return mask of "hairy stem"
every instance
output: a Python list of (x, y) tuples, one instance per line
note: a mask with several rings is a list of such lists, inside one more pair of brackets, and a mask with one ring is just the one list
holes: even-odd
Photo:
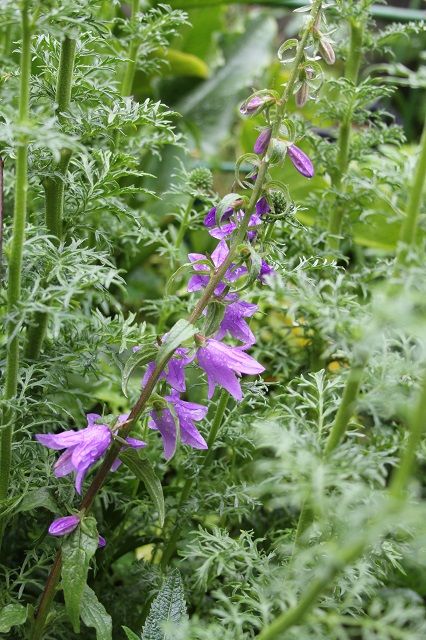
[(370, 524), (370, 528), (359, 533), (352, 542), (335, 554), (331, 563), (312, 581), (297, 605), (291, 607), (280, 615), (262, 631), (257, 636), (257, 640), (274, 640), (282, 637), (283, 633), (292, 627), (302, 623), (307, 613), (313, 608), (319, 596), (323, 593), (332, 585), (333, 581), (346, 566), (356, 561), (368, 549), (371, 539), (371, 532), (376, 526), (380, 526), (381, 520), (387, 516), (397, 514), (401, 505), (403, 505), (406, 488), (415, 466), (415, 457), (423, 432), (426, 428), (426, 375), (423, 382), (419, 399), (410, 426), (408, 441), (401, 458), (400, 463), (391, 483), (388, 493), (390, 500), (385, 509), (374, 518)]
[[(255, 205), (261, 194), (269, 164), (268, 150), (260, 164), (253, 190), (243, 218), (231, 244), (227, 258), (214, 273), (210, 279), (201, 297), (188, 318), (189, 322), (193, 324), (198, 320), (214, 294), (215, 290), (235, 256), (238, 246), (245, 240), (250, 218), (255, 210)], [(314, 0), (308, 21), (300, 39), (291, 74), (286, 86), (281, 100), (277, 108), (272, 137), (278, 130), (286, 109), (287, 103), (297, 79), (299, 71), (299, 67), (304, 55), (304, 49), (311, 31), (322, 5), (322, 0)], [(173, 351), (159, 363), (149, 377), (120, 434), (124, 439), (128, 434), (144, 410), (152, 392), (163, 370), (173, 355)], [(103, 485), (110, 470), (121, 449), (122, 444), (116, 441), (110, 447), (102, 464), (98, 470), (81, 504), (80, 508), (86, 512), (90, 509), (97, 494)], [(43, 618), (36, 623), (43, 627), (53, 597), (51, 592), (53, 588), (49, 578), (44, 590), (36, 619)], [(45, 606), (46, 601), (49, 605)]]
[(415, 245), (416, 239), (416, 234), (423, 191), (426, 179), (426, 118), (425, 121), (420, 146), (420, 153), (417, 162), (414, 177), (409, 196), (405, 218), (402, 225), (399, 239), (400, 245), (397, 257), (397, 263), (400, 265), (405, 262), (409, 249)]
[[(202, 461), (198, 469), (199, 474), (205, 468), (209, 466), (212, 460), (214, 453), (213, 446), (216, 440), (218, 432), (222, 424), (224, 416), (229, 399), (229, 395), (226, 390), (222, 390), (208, 439), (208, 452), (204, 456)], [(178, 519), (175, 524), (168, 542), (164, 550), (161, 561), (162, 568), (165, 569), (175, 551), (176, 545), (180, 530), (180, 523)], [(185, 480), (178, 502), (177, 506), (178, 514), (180, 509), (185, 503), (197, 477), (193, 476)]]
[[(332, 177), (332, 183), (335, 190), (340, 190), (343, 177), (346, 173), (349, 162), (349, 158), (352, 112), (352, 106), (350, 105), (345, 118), (340, 127), (337, 148), (337, 160), (335, 173)], [(356, 85), (358, 80), (362, 52), (363, 34), (363, 26), (352, 21), (350, 24), (350, 39), (349, 50), (345, 70), (345, 78)], [(332, 250), (338, 250), (340, 243), (340, 238), (343, 216), (343, 208), (341, 204), (337, 202), (330, 209), (327, 240), (327, 247)]]
[[(62, 236), (62, 226), (64, 206), (65, 178), (71, 156), (71, 150), (63, 148), (60, 154), (60, 159), (54, 170), (55, 175), (44, 180), (45, 202), (45, 214), (46, 226), (49, 232), (55, 239), (58, 245)], [(76, 47), (76, 40), (65, 36), (62, 42), (56, 89), (56, 112), (60, 123), (63, 119), (62, 115), (70, 106)], [(43, 312), (38, 312), (34, 316), (27, 332), (27, 338), (25, 350), (25, 356), (33, 360), (37, 359), (41, 350), (47, 327), (48, 315)]]
[[(11, 407), (11, 400), (16, 396), (19, 367), (19, 314), (18, 307), (21, 296), (21, 279), (23, 248), (25, 237), (25, 231), (27, 207), (28, 173), (28, 140), (25, 133), (18, 133), (17, 142), (15, 192), (13, 226), (9, 264), (9, 269), (7, 299), (7, 309), (8, 317), (6, 330), (7, 334), (7, 344), (4, 397), (6, 405), (3, 415), (3, 426), (1, 438), (0, 500), (4, 500), (8, 495), (11, 461), (11, 453), (13, 434), (14, 411)], [(24, 0), (21, 5), (21, 26), (22, 44), (20, 58), (20, 83), (18, 125), (24, 127), (28, 120), (29, 114), (30, 81), (31, 71), (31, 29), (29, 15), (29, 0)]]

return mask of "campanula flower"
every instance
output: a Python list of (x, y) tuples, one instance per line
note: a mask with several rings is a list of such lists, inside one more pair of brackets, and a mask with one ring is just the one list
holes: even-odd
[(80, 522), (80, 517), (76, 515), (70, 515), (72, 516), (67, 516), (56, 519), (50, 524), (48, 531), (50, 535), (55, 536), (62, 536), (66, 535), (70, 533), (76, 529)]
[(255, 142), (254, 147), (254, 151), (256, 154), (263, 155), (267, 149), (271, 138), (272, 131), (269, 127), (262, 130)]
[(267, 263), (266, 261), (262, 260), (261, 265), (261, 267), (258, 278), (263, 284), (268, 276), (274, 276), (276, 273), (272, 266)]
[[(187, 258), (193, 263), (193, 268), (197, 273), (190, 278), (187, 288), (189, 292), (197, 291), (203, 288), (208, 284), (210, 277), (210, 267), (206, 264), (199, 264), (198, 261), (208, 259), (204, 254), (190, 253)], [(226, 259), (229, 253), (229, 249), (225, 240), (221, 240), (211, 255), (211, 259), (215, 268), (218, 268)], [(238, 266), (231, 264), (225, 273), (224, 280), (228, 283), (233, 282), (248, 272), (246, 266)], [(215, 290), (215, 295), (219, 296), (223, 293), (227, 285), (225, 282), (220, 282)]]
[[(88, 470), (104, 455), (112, 440), (112, 430), (106, 425), (97, 423), (101, 416), (92, 413), (87, 415), (88, 426), (80, 431), (69, 430), (59, 434), (37, 434), (36, 439), (43, 445), (54, 450), (65, 450), (59, 457), (54, 466), (55, 477), (62, 477), (75, 472), (75, 485), (77, 492), (81, 494), (83, 481)], [(142, 441), (131, 438), (126, 438), (130, 447), (140, 447), (147, 446)], [(128, 415), (121, 415), (118, 420), (119, 425), (127, 420)]]
[(288, 155), (292, 163), (299, 173), (308, 178), (312, 178), (314, 175), (314, 167), (312, 162), (308, 156), (299, 148), (295, 145), (290, 145), (287, 150)]
[[(227, 237), (233, 233), (237, 228), (239, 223), (243, 219), (244, 215), (244, 211), (240, 211), (235, 215), (236, 221), (231, 221), (219, 227), (214, 228), (209, 230), (209, 234), (213, 237), (219, 239), (223, 239)], [(254, 228), (260, 225), (262, 221), (259, 215), (256, 213), (250, 217), (248, 234), (247, 235), (249, 240), (253, 240), (256, 235)]]
[(259, 216), (265, 215), (265, 214), (270, 212), (271, 210), (269, 203), (265, 196), (263, 196), (257, 201), (256, 206), (256, 214)]
[[(188, 349), (182, 348), (178, 348), (169, 362), (163, 371), (160, 375), (159, 379), (165, 379), (172, 388), (183, 393), (186, 389), (185, 374), (185, 367), (192, 359), (187, 357)], [(155, 362), (150, 362), (147, 366), (142, 382), (142, 386), (145, 386), (147, 381), (151, 375), (155, 368), (156, 364)]]
[(198, 350), (196, 355), (199, 365), (207, 373), (208, 387), (208, 399), (212, 397), (216, 385), (223, 386), (238, 402), (243, 398), (240, 384), (237, 377), (243, 373), (252, 375), (260, 373), (264, 371), (264, 367), (252, 357), (245, 353), (244, 347), (232, 347), (214, 339), (207, 339)]
[(208, 408), (202, 405), (181, 400), (177, 391), (172, 391), (171, 395), (164, 397), (171, 408), (165, 408), (158, 410), (153, 410), (150, 414), (151, 418), (148, 424), (150, 428), (160, 431), (163, 441), (164, 456), (168, 461), (174, 454), (176, 449), (178, 437), (178, 432), (177, 427), (179, 427), (180, 437), (182, 443), (196, 449), (208, 449), (208, 445), (195, 426), (194, 422), (204, 419), (207, 413)]
[(257, 305), (240, 300), (238, 300), (227, 305), (224, 316), (216, 336), (216, 340), (221, 340), (227, 332), (234, 338), (243, 342), (245, 346), (252, 346), (255, 342), (255, 336), (244, 319), (254, 315), (258, 309)]
[[(212, 227), (216, 225), (216, 217), (217, 207), (212, 207), (208, 212), (205, 217), (203, 222), (206, 227)], [(231, 207), (226, 209), (222, 216), (221, 221), (225, 221), (229, 219), (235, 210)]]

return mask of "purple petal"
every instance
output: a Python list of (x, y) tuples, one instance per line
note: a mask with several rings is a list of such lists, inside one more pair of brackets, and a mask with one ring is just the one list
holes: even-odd
[(55, 536), (62, 536), (66, 535), (70, 533), (77, 528), (80, 522), (79, 516), (75, 515), (63, 517), (57, 519), (53, 521), (49, 527), (48, 531), (50, 535)]
[(271, 137), (272, 132), (271, 128), (267, 128), (262, 130), (257, 139), (254, 145), (254, 152), (260, 155), (264, 154), (268, 147)]
[(258, 278), (261, 282), (265, 283), (266, 280), (268, 276), (272, 276), (277, 275), (275, 271), (266, 261), (262, 260), (261, 267)]
[[(112, 463), (111, 467), (111, 471), (114, 472), (121, 466), (122, 462), (119, 458), (115, 458), (117, 459)], [(123, 448), (124, 450), (124, 447)]]
[(189, 279), (187, 287), (188, 292), (192, 292), (197, 291), (207, 286), (207, 285), (209, 281), (209, 276), (194, 275)]
[(54, 465), (54, 473), (56, 477), (63, 477), (76, 470), (72, 462), (72, 456), (73, 448), (69, 448), (64, 452), (63, 452)]
[(185, 374), (185, 367), (192, 359), (185, 357), (188, 352), (188, 349), (177, 349), (173, 358), (169, 361), (166, 379), (170, 386), (176, 390), (182, 392), (186, 391)]
[(92, 413), (88, 413), (90, 414), (86, 414), (87, 422), (88, 426), (92, 426), (94, 425), (96, 421), (101, 419), (101, 416), (98, 414)]
[(268, 202), (265, 196), (263, 196), (257, 201), (256, 206), (256, 212), (258, 216), (261, 216), (267, 213), (271, 210)]
[(225, 241), (221, 240), (216, 247), (211, 255), (212, 260), (215, 267), (218, 268), (226, 259), (229, 253), (228, 247)]
[(51, 449), (60, 450), (72, 446), (78, 445), (81, 439), (81, 435), (84, 430), (78, 431), (69, 430), (59, 434), (36, 434), (36, 439), (43, 445)]
[(98, 548), (102, 548), (106, 546), (106, 540), (103, 536), (99, 535), (98, 542)]
[(258, 309), (257, 305), (242, 301), (236, 301), (226, 307), (225, 313), (218, 332), (216, 336), (216, 340), (221, 340), (227, 332), (236, 339), (242, 341), (247, 347), (255, 343), (255, 336), (247, 324), (244, 318), (253, 316)]
[(159, 430), (163, 440), (164, 456), (168, 461), (174, 455), (177, 443), (177, 431), (174, 419), (169, 409), (165, 409), (160, 412), (153, 411), (150, 413), (151, 419), (148, 424), (149, 428), (154, 428)]
[[(217, 208), (213, 207), (209, 211), (205, 217), (203, 222), (206, 227), (212, 227), (216, 225), (216, 216)], [(221, 222), (227, 220), (232, 214), (234, 210), (231, 206), (222, 214)]]
[(214, 238), (222, 240), (232, 234), (235, 229), (237, 228), (237, 224), (234, 222), (230, 222), (226, 224), (219, 227), (215, 227), (209, 230), (209, 234)]
[(197, 253), (190, 253), (189, 255), (188, 253), (188, 258), (191, 263), (195, 263), (193, 267), (195, 271), (204, 271), (209, 272), (209, 267), (207, 264), (199, 263), (199, 261), (202, 261), (207, 259), (206, 255)]
[(312, 178), (314, 175), (314, 167), (312, 162), (310, 159), (301, 149), (294, 145), (288, 146), (288, 154), (292, 163), (299, 173), (308, 178)]
[(181, 400), (176, 392), (164, 398), (173, 405), (178, 419), (181, 432), (181, 439), (183, 443), (197, 449), (207, 449), (208, 447), (204, 439), (195, 427), (194, 422), (204, 419), (208, 411), (208, 407), (202, 405)]
[(130, 437), (128, 437), (127, 436), (126, 441), (132, 448), (143, 448), (147, 446), (147, 445), (144, 441)]

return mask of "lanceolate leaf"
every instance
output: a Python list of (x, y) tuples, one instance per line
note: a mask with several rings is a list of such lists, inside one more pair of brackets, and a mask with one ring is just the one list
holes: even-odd
[(110, 616), (106, 611), (104, 607), (99, 601), (94, 591), (86, 585), (84, 589), (81, 605), (81, 618), (86, 626), (95, 628), (97, 640), (112, 640), (112, 621)]
[(97, 549), (98, 545), (98, 535), (96, 527), (96, 522), (94, 518), (89, 517), (84, 519), (79, 527), (70, 535), (66, 538), (62, 547), (62, 586), (64, 593), (65, 604), (66, 610), (72, 624), (75, 633), (79, 633), (80, 625), (80, 611), (82, 603), (83, 595), (86, 584), (89, 566), (90, 561)]
[(140, 637), (127, 627), (125, 626), (122, 627), (122, 628), (125, 633), (128, 640), (140, 640)]
[(139, 455), (135, 450), (128, 449), (121, 452), (119, 457), (122, 461), (134, 474), (137, 478), (143, 482), (155, 506), (158, 510), (160, 525), (163, 526), (165, 517), (165, 509), (163, 492), (161, 483), (148, 459)]
[(175, 627), (187, 618), (185, 598), (182, 581), (179, 571), (176, 568), (165, 581), (159, 593), (152, 603), (143, 631), (142, 640), (172, 640), (173, 636), (166, 631), (165, 625)]
[(129, 379), (133, 372), (137, 367), (142, 366), (151, 361), (156, 357), (158, 351), (157, 347), (153, 346), (144, 347), (137, 351), (132, 354), (127, 360), (123, 370), (122, 379), (122, 390), (124, 395), (128, 398), (127, 390)]
[(166, 360), (169, 355), (185, 341), (193, 336), (197, 332), (197, 328), (186, 320), (181, 319), (174, 325), (168, 334), (166, 339), (160, 347), (157, 357), (156, 362), (160, 364)]

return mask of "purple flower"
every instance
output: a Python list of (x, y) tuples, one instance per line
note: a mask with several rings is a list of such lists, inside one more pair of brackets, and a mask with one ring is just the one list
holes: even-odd
[(240, 113), (245, 116), (254, 115), (260, 111), (266, 102), (270, 102), (270, 96), (264, 96), (262, 97), (257, 95), (252, 97), (241, 105), (240, 109)]
[[(219, 239), (223, 239), (227, 237), (233, 233), (237, 227), (239, 222), (243, 219), (244, 215), (244, 211), (239, 211), (235, 216), (238, 221), (232, 221), (226, 224), (219, 227), (216, 227), (210, 230), (209, 233), (212, 237)], [(257, 212), (250, 217), (249, 224), (248, 239), (251, 240), (256, 236), (256, 231), (253, 230), (253, 227), (259, 226), (262, 222)]]
[(267, 200), (265, 196), (263, 196), (257, 201), (256, 206), (256, 212), (258, 216), (262, 216), (271, 211), (271, 209)]
[(252, 346), (255, 342), (255, 337), (245, 320), (245, 318), (253, 316), (257, 312), (258, 308), (257, 305), (239, 300), (227, 305), (224, 316), (217, 333), (215, 337), (217, 340), (221, 340), (227, 332), (234, 338), (243, 342), (245, 346)]
[[(216, 214), (217, 208), (213, 206), (209, 211), (205, 217), (203, 222), (206, 227), (212, 227), (216, 225)], [(222, 214), (221, 222), (229, 219), (232, 214), (234, 210), (231, 206), (230, 208), (226, 209), (223, 215)]]
[(106, 540), (103, 536), (99, 535), (98, 543), (98, 547), (101, 548), (105, 547), (106, 545)]
[(261, 265), (261, 267), (258, 278), (263, 284), (268, 276), (274, 276), (276, 273), (272, 266), (269, 265), (266, 261), (262, 260)]
[(70, 533), (76, 529), (80, 522), (80, 517), (76, 515), (70, 515), (72, 516), (61, 517), (53, 521), (50, 525), (48, 531), (50, 535), (55, 536), (62, 536), (66, 535)]
[[(188, 350), (184, 348), (178, 348), (165, 369), (160, 375), (159, 379), (165, 379), (173, 389), (182, 392), (186, 391), (185, 372), (185, 366), (191, 362), (191, 358), (187, 357)], [(142, 386), (145, 386), (148, 380), (155, 368), (156, 364), (155, 362), (150, 362), (147, 366), (142, 382)]]
[(261, 132), (255, 142), (254, 147), (254, 151), (256, 154), (263, 155), (267, 149), (270, 141), (272, 132), (271, 128), (264, 128)]
[(157, 411), (153, 410), (150, 414), (151, 418), (148, 424), (149, 428), (159, 430), (163, 440), (164, 456), (168, 461), (174, 454), (176, 449), (178, 432), (177, 423), (180, 430), (180, 436), (182, 443), (186, 444), (196, 449), (208, 449), (207, 444), (195, 426), (193, 422), (203, 420), (207, 414), (208, 408), (202, 405), (181, 400), (177, 392), (172, 391), (171, 395), (165, 396), (165, 400), (171, 405), (172, 409), (167, 408)]
[(242, 398), (242, 391), (237, 376), (243, 373), (248, 374), (257, 374), (264, 371), (264, 367), (253, 358), (244, 352), (244, 347), (233, 347), (225, 344), (214, 339), (208, 339), (197, 351), (197, 357), (200, 367), (206, 372), (208, 381), (208, 399), (212, 397), (216, 385), (222, 386), (239, 402)]
[[(192, 253), (188, 255), (190, 262), (194, 263), (193, 267), (197, 273), (190, 278), (187, 288), (189, 292), (193, 292), (202, 289), (209, 283), (210, 275), (201, 275), (201, 273), (205, 273), (209, 274), (210, 270), (209, 266), (205, 264), (197, 264), (198, 261), (207, 259), (205, 255), (196, 253)], [(229, 253), (229, 250), (225, 240), (221, 240), (211, 255), (212, 262), (216, 269), (225, 261)], [(232, 263), (225, 273), (224, 280), (228, 282), (233, 282), (248, 272), (245, 266), (235, 266)], [(220, 282), (215, 290), (215, 295), (220, 296), (227, 286), (224, 282)]]
[[(43, 445), (51, 449), (58, 450), (65, 449), (54, 465), (54, 472), (56, 477), (63, 477), (75, 471), (75, 485), (77, 492), (81, 494), (83, 481), (90, 467), (100, 459), (108, 448), (112, 439), (112, 433), (108, 425), (95, 423), (102, 417), (97, 414), (87, 414), (88, 426), (80, 431), (69, 430), (59, 434), (36, 434), (36, 439)], [(133, 448), (136, 442), (141, 446), (145, 446), (145, 442), (126, 439)], [(119, 417), (118, 421), (120, 425), (127, 420), (127, 414)]]
[(294, 145), (290, 145), (287, 150), (291, 161), (299, 173), (308, 178), (312, 178), (314, 175), (314, 167), (312, 162), (310, 159), (301, 149)]

